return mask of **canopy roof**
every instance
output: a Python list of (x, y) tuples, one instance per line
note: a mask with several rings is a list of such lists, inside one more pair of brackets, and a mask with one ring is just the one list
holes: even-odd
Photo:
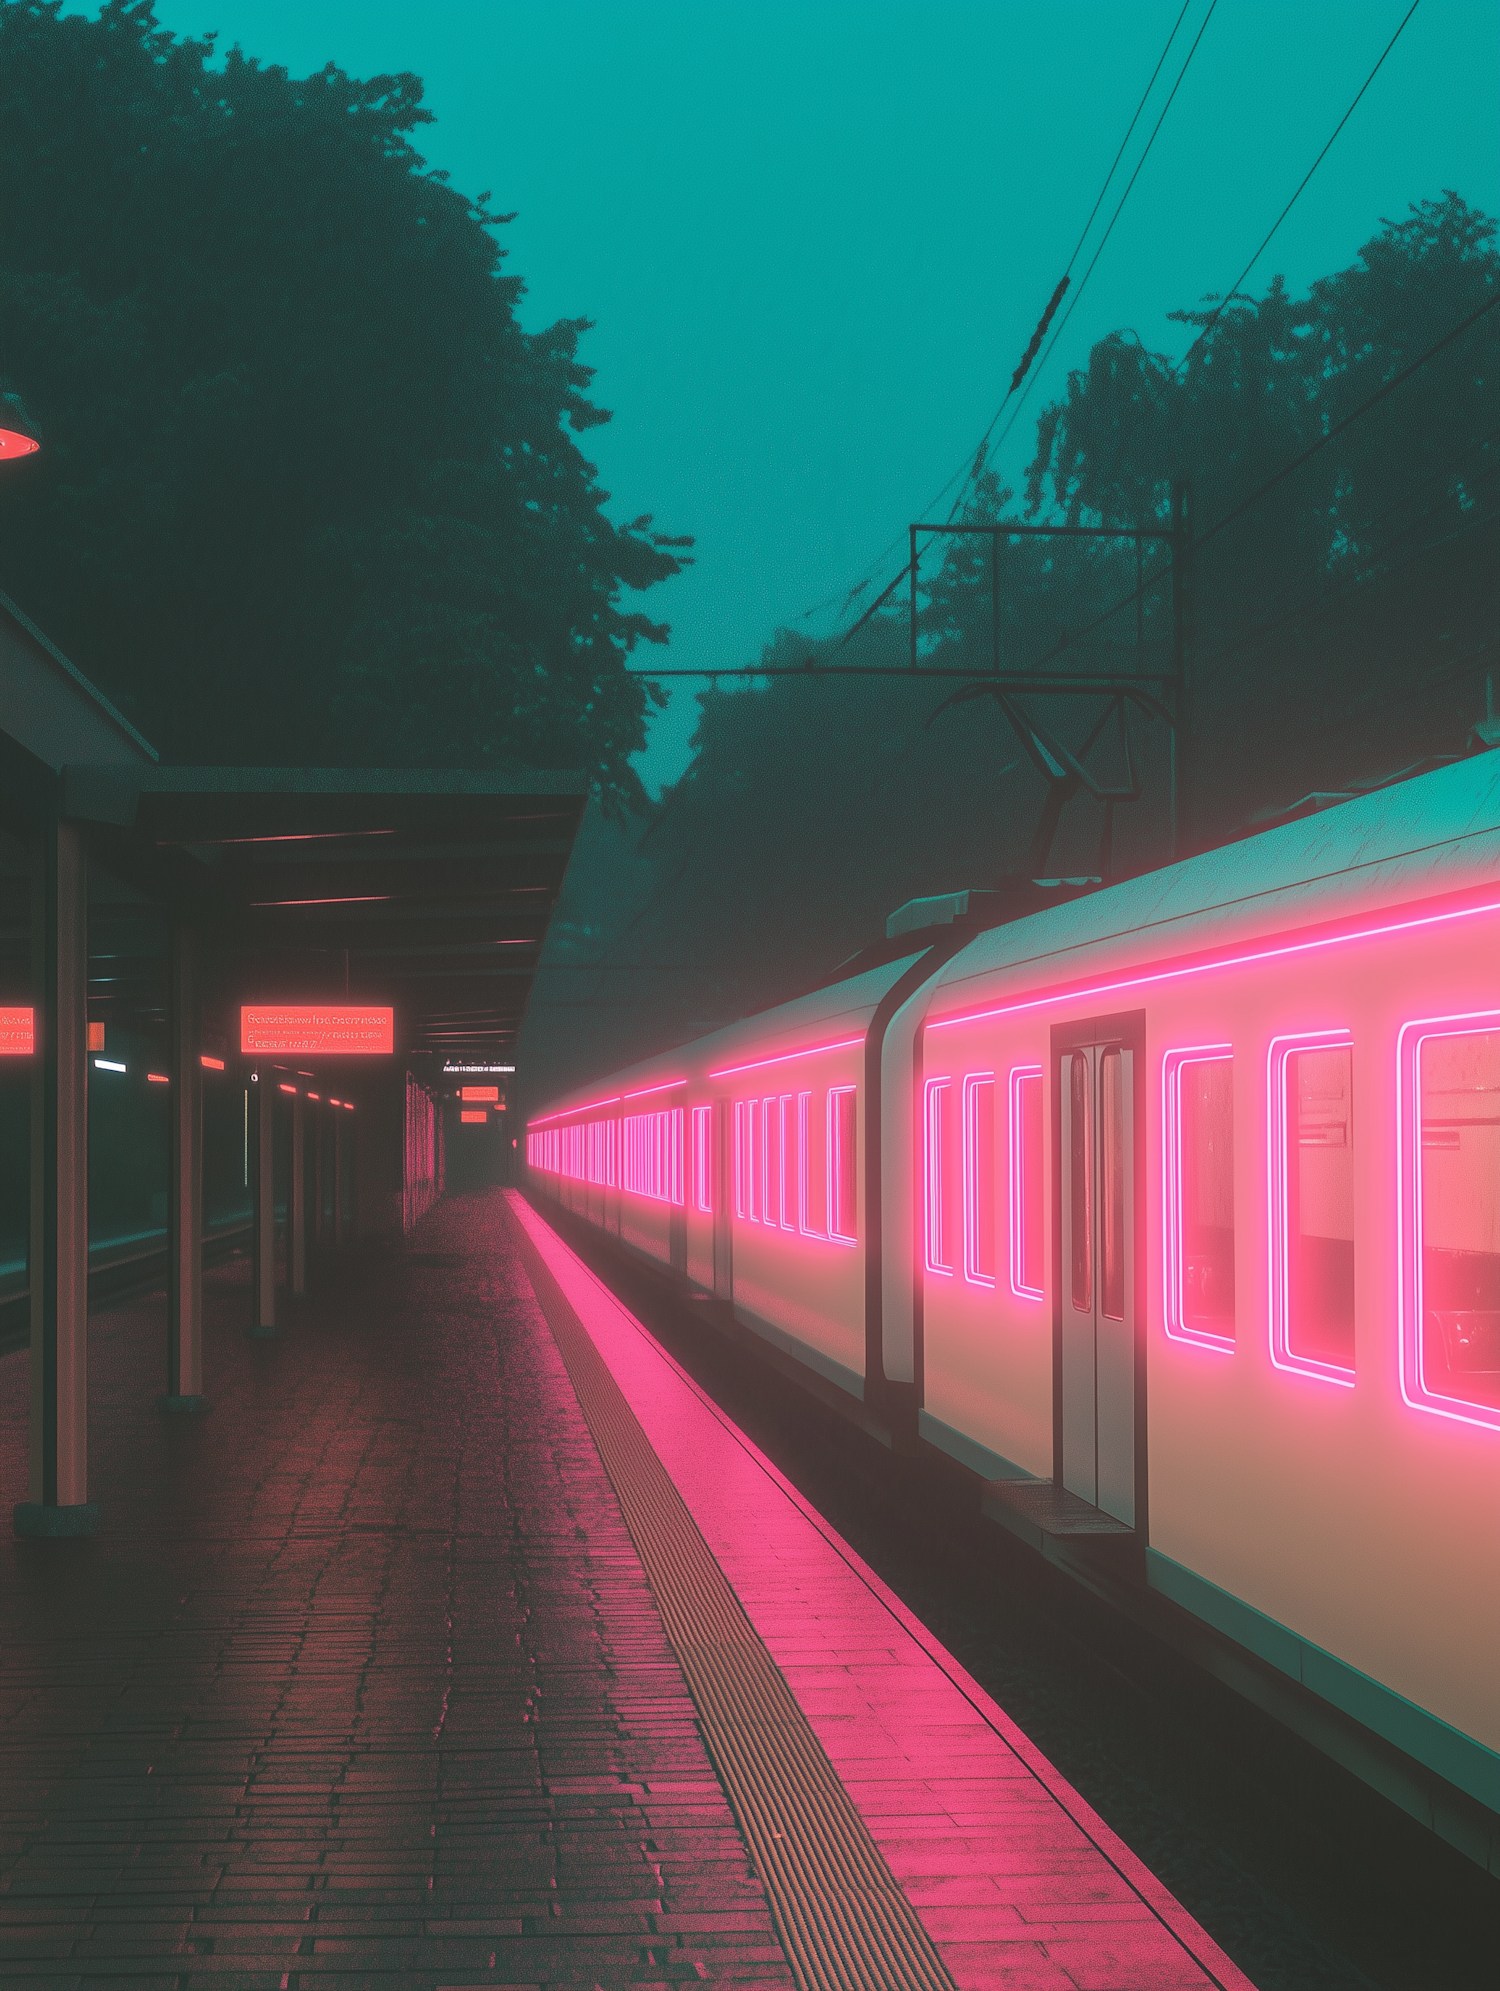
[[(86, 825), (97, 861), (149, 900), (200, 926), (211, 948), (224, 1009), (240, 1002), (343, 1000), (394, 1004), (397, 1052), (470, 1056), (508, 1053), (514, 1046), (542, 945), (586, 800), (588, 783), (582, 773), (480, 772), (440, 769), (273, 769), (165, 767), (117, 763), (63, 768), (61, 811)], [(124, 1000), (132, 977), (117, 960), (116, 996)]]

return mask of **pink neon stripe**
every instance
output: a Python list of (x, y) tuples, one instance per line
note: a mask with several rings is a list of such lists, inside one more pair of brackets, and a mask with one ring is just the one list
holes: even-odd
[(753, 1070), (862, 1044), (865, 1040), (862, 1034), (836, 1042), (823, 1044), (769, 1058), (749, 1062), (732, 1067), (711, 1071), (708, 1077), (717, 1079)]
[(1500, 900), (1405, 920), (1170, 968), (1156, 970), (1111, 981), (1054, 989), (1019, 1002), (929, 1019), (924, 1029), (932, 1031), (1002, 1016), (1018, 1014), (1064, 1002), (1087, 999), (1189, 977), (1325, 949), (1362, 940), (1377, 938), (1500, 911)]
[(621, 1096), (625, 1100), (635, 1099), (653, 1094), (665, 1090), (675, 1089), (688, 1083), (688, 1078), (680, 1078), (650, 1087), (628, 1092)]
[(1186, 1067), (1198, 1063), (1232, 1061), (1233, 1047), (1226, 1044), (1206, 1044), (1165, 1052), (1163, 1062), (1163, 1176), (1164, 1330), (1170, 1340), (1223, 1354), (1235, 1353), (1234, 1339), (1186, 1326), (1184, 1301), (1182, 1211), (1181, 1074)]
[(1353, 1043), (1348, 1029), (1333, 1028), (1273, 1037), (1268, 1051), (1267, 1073), (1269, 1288), (1269, 1341), (1272, 1364), (1279, 1370), (1353, 1389), (1356, 1375), (1352, 1369), (1295, 1353), (1290, 1346), (1290, 1216), (1285, 1152), (1290, 1134), (1286, 1112), (1286, 1066), (1289, 1055), (1301, 1048), (1335, 1048)]
[(795, 1106), (795, 1095), (781, 1095), (779, 1101), (778, 1157), (779, 1175), (779, 1219), (781, 1229), (794, 1232), (797, 1227), (789, 1208), (788, 1185), (788, 1151), (789, 1147), (788, 1108)]
[(620, 1096), (616, 1095), (586, 1103), (576, 1108), (563, 1109), (558, 1112), (528, 1123), (528, 1129), (544, 1127), (577, 1114), (594, 1110), (598, 1107), (620, 1103)]

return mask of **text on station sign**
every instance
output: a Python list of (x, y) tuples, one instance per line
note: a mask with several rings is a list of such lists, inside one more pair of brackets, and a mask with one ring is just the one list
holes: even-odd
[(390, 1055), (393, 1051), (393, 1009), (387, 1006), (244, 1006), (241, 1010), (241, 1051), (246, 1054), (337, 1055)]
[(31, 1007), (0, 1007), (0, 1056), (31, 1056), (35, 1048), (34, 1013)]

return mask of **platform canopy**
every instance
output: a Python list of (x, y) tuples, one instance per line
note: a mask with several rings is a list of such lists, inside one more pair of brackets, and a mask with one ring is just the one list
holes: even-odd
[(226, 1014), (231, 1003), (354, 999), (395, 1005), (397, 1053), (474, 1061), (512, 1053), (544, 939), (586, 801), (587, 777), (577, 772), (163, 767), (121, 763), (65, 766), (61, 771), (61, 813), (86, 827), (92, 852), (113, 875), (202, 929)]

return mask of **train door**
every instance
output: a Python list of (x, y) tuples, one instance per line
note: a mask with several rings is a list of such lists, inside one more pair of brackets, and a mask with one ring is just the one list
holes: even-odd
[(1058, 1072), (1061, 1241), (1060, 1316), (1060, 1473), (1063, 1486), (1127, 1525), (1136, 1526), (1137, 1327), (1135, 1211), (1135, 1053), (1129, 1044), (1104, 1041), (1071, 1045), (1061, 1050)]

